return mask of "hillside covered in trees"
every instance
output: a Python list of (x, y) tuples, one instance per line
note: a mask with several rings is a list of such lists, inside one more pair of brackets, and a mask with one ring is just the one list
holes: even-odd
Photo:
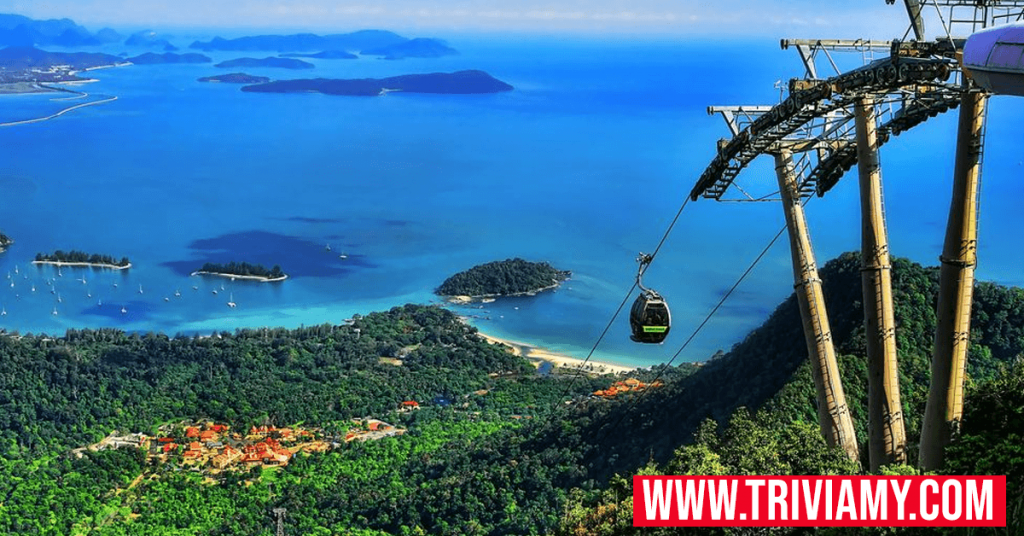
[(436, 290), (436, 294), (444, 296), (469, 296), (474, 297), (497, 296), (505, 296), (535, 292), (549, 288), (570, 277), (570, 272), (556, 269), (546, 262), (531, 262), (517, 258), (478, 265), (449, 277)]
[[(353, 319), (352, 325), (252, 330), (201, 337), (126, 334), (113, 330), (71, 331), (63, 338), (0, 336), (0, 357), (6, 365), (0, 385), (0, 534), (179, 534), (272, 535), (275, 508), (286, 508), (285, 534), (403, 535), (408, 534), (630, 534), (629, 475), (642, 472), (814, 474), (859, 472), (838, 450), (827, 448), (817, 429), (813, 390), (796, 303), (790, 298), (759, 328), (722, 357), (699, 366), (688, 364), (666, 370), (663, 387), (605, 400), (588, 395), (622, 378), (536, 374), (528, 362), (484, 341), (445, 309), (410, 305)], [(1024, 291), (981, 283), (976, 291), (969, 372), (971, 379), (960, 439), (949, 447), (947, 472), (1008, 475), (1010, 511), (1023, 511), (1024, 481), (1020, 431), (1024, 426), (1024, 364), (1012, 364), (1024, 351)], [(409, 430), (402, 436), (345, 445), (325, 453), (297, 456), (287, 468), (233, 474), (216, 483), (203, 483), (202, 475), (172, 462), (152, 466), (132, 450), (87, 452), (79, 459), (68, 450), (93, 442), (114, 430), (150, 432), (174, 419), (211, 419), (238, 427), (261, 424), (320, 426), (328, 431), (364, 416), (383, 418)], [(897, 258), (893, 269), (900, 347), (901, 386), (910, 443), (915, 444), (926, 392), (938, 272)], [(845, 254), (822, 270), (846, 391), (863, 444), (866, 381), (858, 256)], [(397, 411), (406, 400), (420, 401), (420, 411)], [(649, 383), (657, 369), (635, 375)], [(907, 466), (887, 470), (911, 473)]]
[(278, 264), (269, 269), (259, 264), (252, 264), (245, 262), (235, 262), (233, 261), (226, 264), (205, 263), (197, 273), (202, 274), (210, 274), (259, 278), (271, 280), (282, 279), (286, 277), (286, 275)]
[(51, 254), (37, 253), (34, 260), (38, 263), (67, 263), (86, 264), (98, 266), (107, 266), (123, 268), (128, 267), (130, 264), (128, 257), (122, 257), (119, 261), (110, 255), (90, 254), (81, 251), (73, 250), (66, 252), (58, 250)]

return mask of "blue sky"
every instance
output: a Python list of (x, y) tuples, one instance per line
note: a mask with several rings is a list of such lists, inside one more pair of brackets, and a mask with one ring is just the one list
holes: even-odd
[(257, 28), (282, 30), (297, 29), (340, 31), (372, 27), (377, 28), (447, 32), (516, 32), (685, 36), (706, 36), (891, 38), (902, 34), (906, 27), (906, 14), (900, 5), (887, 6), (883, 0), (751, 0), (706, 1), (696, 0), (311, 0), (292, 1), (278, 0), (0, 0), (0, 12), (17, 13), (37, 18), (70, 18), (95, 30), (105, 25), (119, 28), (170, 27)]

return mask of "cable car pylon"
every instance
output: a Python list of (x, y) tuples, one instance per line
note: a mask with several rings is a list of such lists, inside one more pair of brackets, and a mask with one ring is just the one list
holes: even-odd
[(868, 369), (868, 408), (869, 464), (871, 472), (877, 472), (880, 466), (906, 462), (906, 437), (900, 395), (892, 288), (891, 267), (882, 193), (882, 184), (876, 130), (875, 101), (872, 96), (862, 96), (854, 107), (862, 224), (861, 274)]
[(822, 435), (830, 446), (839, 446), (853, 462), (859, 460), (858, 446), (852, 420), (843, 391), (821, 284), (801, 199), (797, 177), (794, 170), (792, 154), (788, 149), (782, 149), (775, 153), (775, 167), (789, 235), (795, 283), (795, 292), (803, 324), (803, 328), (817, 394), (819, 423)]

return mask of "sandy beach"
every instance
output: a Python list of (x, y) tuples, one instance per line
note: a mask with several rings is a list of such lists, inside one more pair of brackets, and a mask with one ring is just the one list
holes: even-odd
[[(583, 359), (576, 358), (553, 352), (542, 347), (521, 342), (508, 340), (492, 336), (479, 331), (480, 336), (492, 343), (502, 344), (509, 347), (514, 354), (525, 357), (538, 367), (544, 362), (550, 363), (556, 368), (576, 371), (584, 363)], [(614, 374), (631, 372), (638, 367), (620, 365), (592, 359), (586, 363), (585, 371), (601, 374), (608, 373)]]
[(277, 278), (270, 278), (261, 276), (249, 275), (242, 275), (204, 271), (197, 271), (190, 274), (190, 276), (211, 276), (227, 278), (234, 280), (238, 279), (245, 280), (252, 280), (267, 283), (284, 281), (288, 278), (287, 274)]

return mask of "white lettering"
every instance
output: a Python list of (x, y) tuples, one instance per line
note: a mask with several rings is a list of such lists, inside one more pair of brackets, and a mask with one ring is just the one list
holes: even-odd
[(980, 495), (977, 486), (977, 481), (972, 479), (968, 481), (967, 494), (967, 510), (966, 514), (968, 520), (993, 520), (992, 480), (987, 479), (982, 482), (982, 486)]
[(780, 519), (784, 520), (788, 520), (786, 500), (787, 495), (785, 481), (774, 479), (768, 481), (768, 520), (776, 520), (776, 507), (778, 507), (781, 513)]
[[(668, 520), (670, 513), (671, 497), (671, 493), (664, 489), (663, 485), (666, 481), (644, 479), (643, 481), (646, 518), (649, 520), (657, 519), (664, 520)], [(653, 492), (650, 486), (653, 484)], [(680, 482), (676, 480), (677, 484)]]
[(809, 481), (804, 479), (803, 484), (803, 493), (807, 520), (812, 521), (817, 520), (820, 499), (822, 480), (816, 480), (814, 488), (813, 499), (810, 492)]
[(755, 479), (751, 480), (747, 480), (746, 485), (751, 488), (751, 520), (759, 520), (759, 495), (760, 487), (765, 485), (765, 480), (761, 479)]
[(927, 508), (929, 502), (927, 488), (931, 488), (933, 494), (938, 494), (938, 485), (936, 481), (932, 479), (927, 479), (922, 481), (920, 493), (920, 506), (919, 510), (921, 518), (928, 521), (936, 519), (940, 510), (937, 506), (931, 509)]
[[(962, 504), (963, 494), (961, 485), (959, 481), (950, 479), (944, 482), (942, 488), (942, 509), (943, 517), (947, 520), (958, 520), (962, 513)], [(950, 491), (951, 487), (954, 491), (955, 499), (950, 500)], [(950, 510), (951, 504), (956, 510)]]
[(838, 504), (836, 510), (835, 521), (842, 521), (844, 513), (850, 515), (850, 520), (858, 520), (857, 515), (854, 496), (852, 489), (852, 482), (844, 478), (841, 482), (841, 486)]
[(905, 520), (905, 503), (910, 485), (910, 480), (905, 480), (902, 487), (898, 484), (896, 480), (891, 480), (891, 486), (897, 502), (897, 520)]
[[(705, 482), (704, 478), (699, 480), (699, 492), (694, 488), (695, 484), (695, 479), (688, 479), (686, 482), (686, 491), (683, 495), (682, 480), (676, 480), (676, 501), (679, 520), (700, 520), (702, 516)], [(692, 511), (693, 518), (689, 517)]]
[(711, 500), (711, 518), (719, 521), (722, 517), (722, 511), (724, 506), (726, 520), (734, 520), (737, 480), (730, 480), (727, 487), (726, 481), (719, 481), (718, 493), (716, 495), (715, 481), (708, 482), (709, 493)]
[(830, 479), (826, 481), (825, 494), (825, 510), (826, 520), (832, 520), (833, 518), (832, 498), (833, 486), (833, 481)]
[(880, 479), (875, 481), (876, 487), (872, 492), (871, 485), (872, 481), (866, 479), (861, 481), (860, 519), (865, 520), (869, 519), (874, 520), (879, 519), (879, 510), (882, 519), (887, 519), (887, 491), (886, 482)]

